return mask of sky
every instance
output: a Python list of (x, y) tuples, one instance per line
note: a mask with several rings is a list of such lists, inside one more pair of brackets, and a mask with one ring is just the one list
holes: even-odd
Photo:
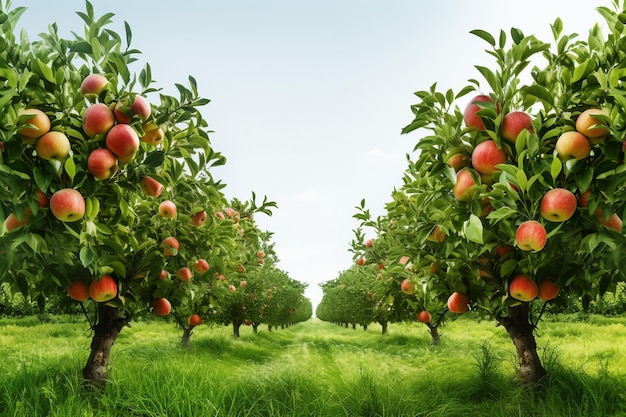
[[(486, 43), (468, 32), (479, 28), (496, 34), (514, 27), (548, 42), (552, 41), (550, 26), (558, 16), (564, 21), (564, 33), (578, 33), (583, 40), (594, 24), (603, 20), (595, 8), (612, 4), (611, 0), (530, 0), (522, 1), (490, 0), (387, 0), (234, 0), (224, 1), (208, 0), (150, 1), (92, 0), (96, 15), (114, 12), (112, 29), (122, 34), (125, 20), (133, 30), (133, 47), (142, 51), (139, 64), (150, 63), (155, 81), (168, 94), (176, 95), (174, 83), (186, 84), (189, 74), (197, 79), (200, 95), (212, 100), (202, 111), (209, 124), (212, 147), (227, 157), (227, 164), (211, 171), (228, 186), (223, 190), (228, 198), (250, 199), (252, 191), (279, 204), (272, 216), (256, 215), (259, 228), (272, 232), (279, 261), (278, 267), (300, 282), (309, 284), (305, 294), (316, 307), (323, 296), (319, 284), (332, 279), (352, 265), (352, 254), (348, 251), (358, 223), (353, 217), (362, 198), (374, 216), (382, 215), (394, 188), (401, 186), (407, 158), (419, 138), (419, 134), (400, 135), (401, 129), (412, 121), (411, 104), (417, 103), (413, 92), (427, 89), (436, 82), (439, 89), (459, 91), (472, 78), (482, 80), (473, 65), (493, 65), (493, 61), (484, 51)], [(13, 0), (13, 6), (27, 6), (18, 26), (26, 30), (32, 41), (54, 21), (63, 37), (82, 32), (82, 22), (75, 12), (86, 10), (83, 0), (65, 0), (45, 9), (38, 0)]]

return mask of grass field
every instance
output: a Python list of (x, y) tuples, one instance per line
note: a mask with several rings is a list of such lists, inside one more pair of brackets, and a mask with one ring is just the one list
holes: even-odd
[(422, 325), (391, 325), (385, 337), (375, 325), (366, 330), (345, 328), (314, 320), (281, 330), (268, 332), (264, 326), (256, 336), (247, 326), (238, 340), (231, 338), (231, 328), (200, 326), (192, 338), (192, 348), (186, 349), (180, 345), (178, 330), (171, 324), (159, 322), (134, 324), (122, 332), (113, 349), (110, 372), (111, 382), (102, 389), (84, 388), (79, 373), (89, 353), (90, 331), (85, 323), (38, 324), (34, 319), (0, 321), (0, 416), (143, 416), (259, 416), (534, 416), (626, 416), (626, 332), (626, 319), (609, 319), (598, 316), (580, 320), (542, 322), (538, 335), (541, 356), (551, 378), (541, 387), (527, 388), (519, 385), (515, 378), (516, 365), (513, 347), (504, 330), (489, 322), (476, 323), (465, 319), (455, 320), (442, 329), (442, 344), (435, 347), (429, 346), (429, 337)]

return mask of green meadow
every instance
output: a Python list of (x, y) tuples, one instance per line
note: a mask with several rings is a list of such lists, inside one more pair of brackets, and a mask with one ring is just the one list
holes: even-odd
[(256, 335), (247, 326), (239, 339), (232, 338), (232, 328), (200, 326), (193, 335), (191, 348), (181, 347), (179, 330), (172, 324), (163, 322), (137, 323), (123, 330), (113, 349), (109, 383), (102, 388), (84, 387), (80, 372), (89, 353), (90, 331), (86, 323), (40, 323), (34, 318), (0, 320), (0, 416), (24, 417), (45, 416), (73, 417), (84, 416), (216, 416), (266, 417), (277, 416), (507, 416), (626, 416), (626, 326), (626, 319), (595, 316), (561, 316), (541, 323), (537, 333), (540, 355), (551, 377), (540, 386), (524, 388), (515, 378), (516, 361), (513, 346), (503, 329), (488, 321), (478, 322), (464, 317), (448, 323), (441, 331), (442, 338), (440, 346), (430, 346), (425, 326), (418, 324), (393, 324), (386, 335), (382, 335), (378, 326), (370, 326), (367, 331), (342, 327), (314, 319), (291, 327), (270, 332), (263, 326)]

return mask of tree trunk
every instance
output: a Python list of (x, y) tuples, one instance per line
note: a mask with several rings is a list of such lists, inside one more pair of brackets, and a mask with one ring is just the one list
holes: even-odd
[(233, 322), (233, 335), (235, 338), (239, 338), (240, 336), (240, 329), (241, 323), (237, 323)]
[(435, 346), (440, 344), (440, 336), (438, 332), (438, 326), (430, 323), (426, 323), (427, 327), (428, 327), (431, 338), (430, 345), (431, 345)]
[(272, 332), (272, 325), (268, 325), (268, 332)]
[(368, 325), (366, 324), (364, 325), (363, 326), (364, 331), (367, 331)]
[(388, 324), (387, 321), (381, 321), (379, 322), (382, 328), (382, 333), (383, 335), (387, 334), (387, 328)]
[(190, 338), (192, 334), (192, 331), (194, 326), (190, 326), (188, 327), (183, 327), (183, 334), (181, 340), (183, 347), (187, 348), (191, 348)]
[(91, 352), (86, 364), (82, 372), (84, 379), (94, 385), (101, 385), (108, 377), (108, 368), (111, 350), (114, 343), (122, 328), (128, 324), (128, 320), (119, 317), (119, 310), (103, 303), (98, 303), (98, 318), (97, 322), (94, 326), (94, 335), (91, 344)]
[(254, 334), (258, 334), (258, 325), (253, 323), (252, 325), (253, 331)]
[(529, 314), (529, 303), (524, 303), (514, 307), (509, 307), (507, 317), (499, 317), (497, 321), (504, 326), (515, 346), (520, 367), (519, 370), (519, 377), (526, 385), (534, 385), (540, 382), (546, 377), (547, 373), (540, 361), (537, 351), (537, 347), (534, 335), (534, 328), (530, 321)]

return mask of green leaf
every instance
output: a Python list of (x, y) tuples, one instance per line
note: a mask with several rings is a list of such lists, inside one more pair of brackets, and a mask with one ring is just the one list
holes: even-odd
[(463, 230), (464, 234), (468, 240), (479, 244), (483, 244), (483, 226), (481, 221), (479, 217), (471, 213), (469, 220), (464, 223)]
[(553, 181), (556, 181), (557, 177), (558, 177), (562, 170), (562, 163), (560, 159), (555, 157), (554, 156), (551, 165), (551, 174)]
[(52, 70), (48, 65), (41, 61), (41, 60), (37, 59), (37, 64), (40, 71), (44, 78), (48, 81), (52, 83), (55, 83), (55, 78)]
[(489, 43), (492, 47), (496, 45), (496, 42), (493, 36), (489, 33), (483, 30), (477, 29), (473, 30), (469, 31), (471, 32), (468, 32), (484, 40)]
[(70, 157), (65, 161), (64, 165), (64, 169), (70, 178), (70, 181), (73, 182), (76, 172), (76, 166), (74, 161), (72, 157)]
[(533, 96), (541, 100), (550, 105), (553, 105), (554, 101), (552, 94), (549, 90), (542, 86), (536, 84), (529, 86), (523, 88), (523, 92), (527, 95)]
[(86, 246), (83, 246), (80, 250), (79, 257), (81, 262), (84, 267), (88, 267), (89, 266), (93, 263), (96, 258), (95, 254), (93, 252), (90, 247)]

